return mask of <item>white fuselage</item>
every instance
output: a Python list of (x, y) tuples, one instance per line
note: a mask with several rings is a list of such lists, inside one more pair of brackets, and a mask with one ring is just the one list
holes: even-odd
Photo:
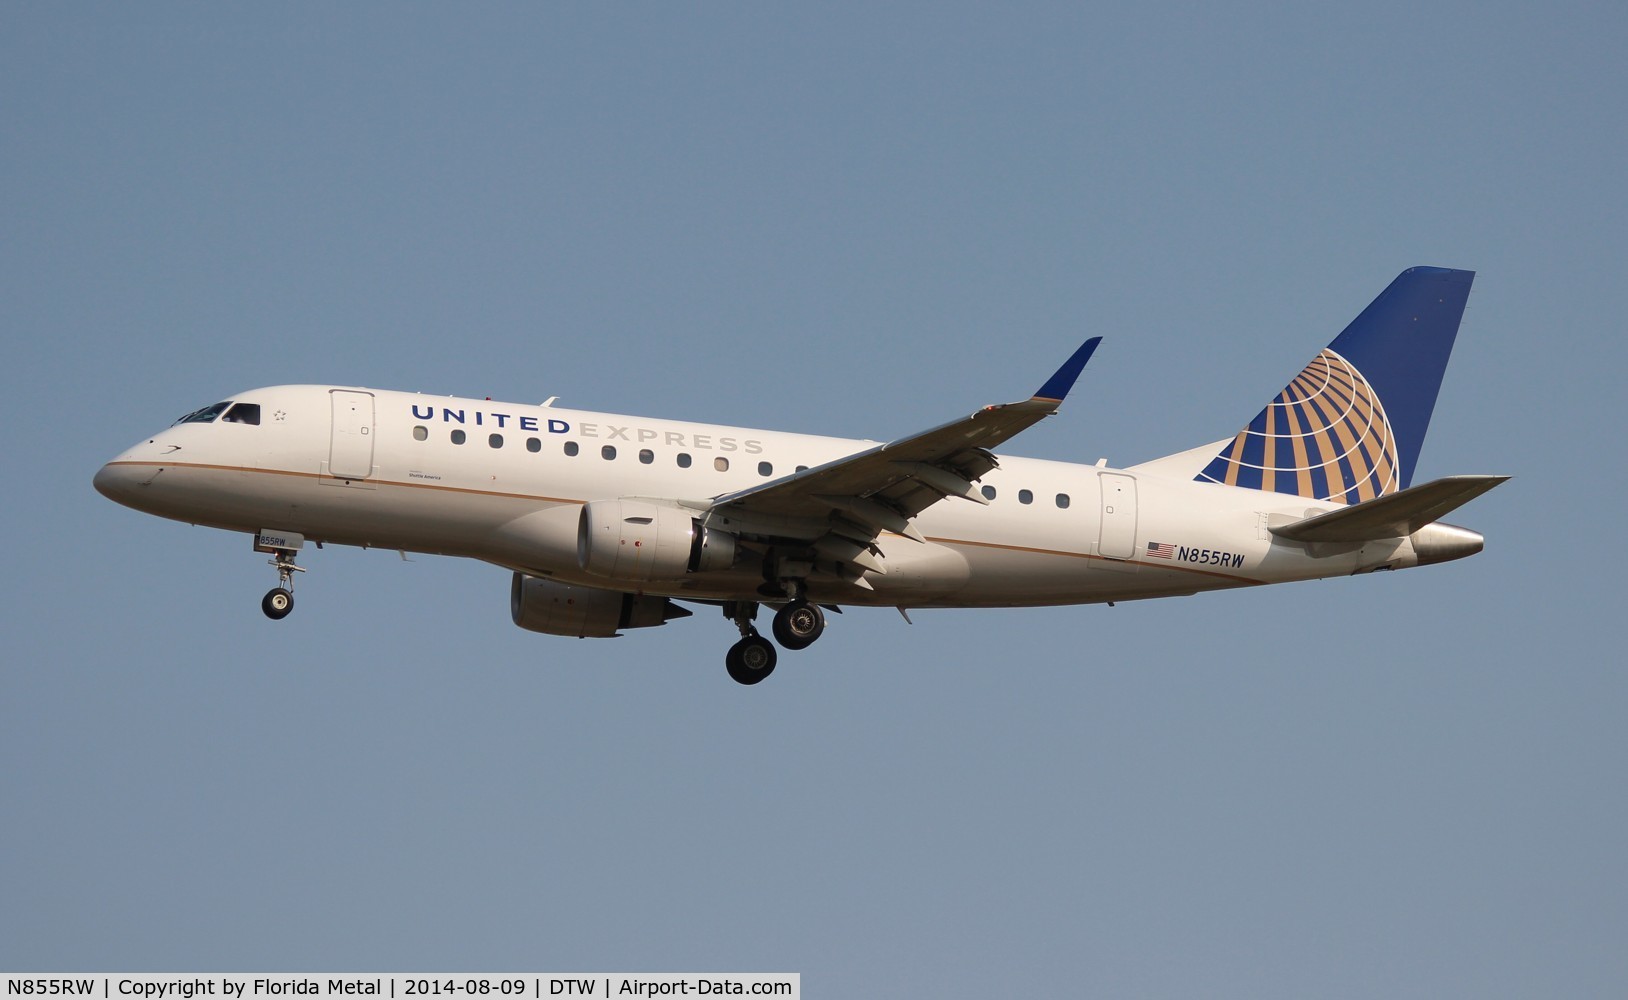
[[(632, 588), (585, 573), (578, 558), (578, 520), (586, 502), (635, 496), (702, 503), (873, 447), (873, 442), (411, 393), (316, 385), (262, 388), (230, 398), (260, 405), (260, 423), (180, 423), (120, 454), (97, 475), (98, 489), (127, 506), (178, 520), (244, 532), (289, 531), (317, 541), (469, 557), (568, 583), (692, 599), (751, 601), (765, 578), (748, 553), (731, 568)], [(1153, 597), (1417, 565), (1409, 537), (1334, 546), (1298, 544), (1274, 538), (1267, 528), (1336, 507), (1294, 496), (1192, 481), (1192, 472), (1166, 462), (1129, 470), (1002, 456), (999, 467), (981, 478), (987, 507), (952, 497), (935, 504), (914, 519), (924, 542), (885, 532), (877, 543), (886, 572), (866, 574), (863, 586), (833, 578), (809, 580), (810, 598), (833, 603), (919, 608), (1077, 604)]]

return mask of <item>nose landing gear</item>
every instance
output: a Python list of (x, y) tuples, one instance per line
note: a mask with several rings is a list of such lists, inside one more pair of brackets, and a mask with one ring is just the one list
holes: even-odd
[(271, 620), (280, 620), (290, 614), (294, 605), (293, 588), (293, 573), (306, 571), (295, 564), (295, 554), (294, 550), (280, 549), (273, 552), (273, 558), (267, 563), (277, 568), (279, 576), (279, 585), (265, 594), (261, 603), (262, 612)]
[(268, 563), (278, 569), (279, 585), (264, 595), (261, 604), (262, 612), (271, 620), (280, 620), (289, 614), (293, 607), (293, 574), (305, 571), (295, 564), (296, 553), (304, 544), (304, 536), (299, 533), (264, 529), (254, 536), (254, 551), (272, 555)]

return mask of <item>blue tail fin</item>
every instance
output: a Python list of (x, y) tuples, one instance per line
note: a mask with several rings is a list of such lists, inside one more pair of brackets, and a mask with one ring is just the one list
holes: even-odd
[(1202, 470), (1196, 479), (1350, 505), (1409, 487), (1474, 276), (1472, 271), (1417, 266), (1402, 273)]

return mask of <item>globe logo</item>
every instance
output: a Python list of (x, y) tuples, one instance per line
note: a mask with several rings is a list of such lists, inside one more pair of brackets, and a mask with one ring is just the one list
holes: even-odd
[(1199, 480), (1302, 496), (1317, 501), (1351, 504), (1398, 491), (1400, 483), (1396, 439), (1379, 398), (1362, 374), (1342, 356), (1326, 348), (1245, 428), (1195, 477)]

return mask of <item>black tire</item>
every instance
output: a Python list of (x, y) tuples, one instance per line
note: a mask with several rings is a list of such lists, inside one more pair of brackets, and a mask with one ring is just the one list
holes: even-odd
[(767, 640), (756, 634), (742, 639), (731, 647), (726, 655), (726, 667), (730, 677), (738, 683), (745, 685), (756, 684), (771, 674), (775, 668), (777, 656), (774, 646)]
[(772, 622), (772, 632), (780, 645), (789, 650), (801, 650), (814, 643), (824, 633), (825, 619), (822, 609), (803, 600), (785, 604), (775, 615)]
[(267, 617), (273, 620), (280, 620), (286, 617), (292, 610), (294, 602), (292, 592), (282, 588), (275, 588), (267, 592), (262, 601), (262, 610)]

